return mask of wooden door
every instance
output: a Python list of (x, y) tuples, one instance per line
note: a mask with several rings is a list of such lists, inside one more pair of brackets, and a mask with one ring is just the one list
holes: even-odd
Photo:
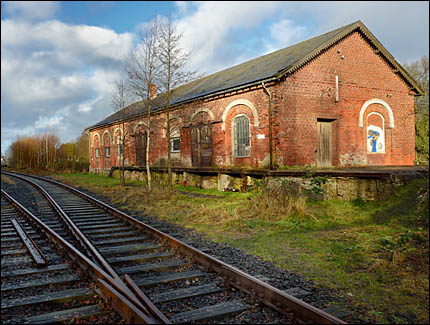
[(200, 149), (199, 145), (200, 141), (200, 132), (198, 127), (196, 126), (191, 126), (190, 129), (191, 146), (192, 160), (192, 166), (195, 167), (199, 167), (200, 165)]
[(142, 167), (146, 166), (146, 155), (147, 137), (147, 133), (142, 130), (136, 132), (135, 136), (136, 156), (136, 165)]
[(212, 164), (212, 143), (211, 124), (202, 124), (200, 125), (195, 125), (190, 127), (191, 148), (192, 158), (192, 167), (210, 167)]
[(326, 121), (317, 121), (317, 131), (318, 141), (317, 156), (316, 158), (318, 167), (328, 167), (332, 166), (332, 122)]
[(211, 124), (205, 124), (207, 125), (202, 125), (200, 128), (200, 156), (201, 154), (200, 162), (200, 166), (203, 167), (210, 167), (212, 163), (212, 141), (211, 128)]

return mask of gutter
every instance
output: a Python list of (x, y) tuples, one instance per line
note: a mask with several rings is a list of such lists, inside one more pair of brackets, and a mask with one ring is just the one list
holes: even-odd
[[(276, 77), (271, 77), (261, 80), (227, 89), (201, 96), (196, 97), (176, 103), (171, 105), (170, 108), (174, 108), (177, 106), (184, 105), (188, 104), (197, 100), (203, 100), (212, 97), (243, 89), (254, 86), (259, 85), (264, 82), (266, 83), (274, 81), (279, 81), (279, 76), (274, 76)], [(146, 116), (146, 112), (141, 114), (138, 114), (134, 116), (127, 117), (123, 119), (118, 120), (95, 126), (88, 127), (87, 130), (91, 131), (92, 130), (110, 125), (116, 124), (122, 120), (128, 121), (126, 120), (131, 120), (140, 116)], [(155, 113), (162, 112), (164, 108), (160, 108), (153, 111), (150, 113)]]
[(269, 169), (272, 170), (273, 170), (273, 155), (272, 132), (272, 95), (266, 87), (263, 81), (261, 84), (267, 94), (268, 94), (269, 98), (268, 114), (269, 124)]

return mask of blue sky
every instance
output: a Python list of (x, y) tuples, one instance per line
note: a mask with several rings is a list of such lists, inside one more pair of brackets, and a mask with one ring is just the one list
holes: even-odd
[(188, 68), (201, 72), (212, 73), (302, 41), (356, 21), (360, 19), (400, 63), (409, 63), (429, 53), (429, 1), (400, 1), (386, 2), (369, 1), (353, 2), (295, 1), (289, 2), (218, 2), (69, 1), (64, 2), (50, 1), (1, 1), (1, 150), (3, 154), (18, 135), (30, 135), (54, 131), (63, 142), (75, 140), (87, 126), (94, 124), (112, 113), (110, 102), (113, 81), (119, 73), (122, 59), (131, 50), (140, 27), (155, 15), (171, 15), (184, 32), (182, 46), (192, 54)]

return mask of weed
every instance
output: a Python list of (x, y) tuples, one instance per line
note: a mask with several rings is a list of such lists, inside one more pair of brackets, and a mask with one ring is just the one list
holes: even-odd
[[(126, 186), (119, 189), (118, 180), (79, 174), (67, 178), (72, 181), (91, 190), (110, 195), (115, 202), (124, 202), (130, 207), (203, 233), (210, 238), (225, 242), (271, 261), (276, 265), (310, 277), (319, 285), (351, 293), (350, 299), (358, 306), (365, 306), (369, 311), (369, 322), (390, 323), (408, 319), (400, 315), (408, 315), (412, 310), (416, 323), (429, 323), (428, 302), (429, 276), (428, 180), (415, 180), (397, 192), (396, 196), (384, 201), (353, 200), (349, 202), (333, 200), (322, 201), (307, 197), (308, 193), (300, 192), (296, 185), (286, 180), (266, 186), (263, 181), (258, 180), (254, 182), (247, 193), (231, 192), (220, 192), (176, 185), (174, 190), (181, 191), (169, 197), (161, 184), (155, 184), (152, 193), (147, 193), (139, 182), (128, 181)], [(310, 194), (318, 193), (325, 180), (309, 173)]]

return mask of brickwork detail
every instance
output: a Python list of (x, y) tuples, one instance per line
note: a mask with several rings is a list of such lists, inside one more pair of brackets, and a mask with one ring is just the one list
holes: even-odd
[[(332, 166), (414, 165), (415, 156), (414, 98), (405, 82), (357, 31), (343, 39), (283, 80), (267, 86), (272, 95), (273, 160), (275, 167), (302, 165), (316, 166), (318, 142), (317, 121), (331, 122)], [(268, 167), (269, 147), (269, 125), (268, 116), (269, 98), (261, 86), (227, 95), (195, 102), (173, 109), (170, 114), (179, 120), (180, 152), (172, 153), (173, 165), (188, 167), (192, 165), (190, 139), (190, 126), (204, 116), (210, 122), (212, 138), (212, 167), (246, 166), (257, 168)], [(112, 166), (118, 166), (120, 161), (117, 150), (119, 125), (112, 125), (91, 131), (91, 170), (101, 171)], [(165, 166), (167, 161), (166, 117), (162, 111), (152, 116), (151, 131), (150, 164)], [(238, 114), (245, 114), (250, 120), (250, 157), (234, 158), (232, 148), (232, 122)], [(133, 135), (136, 125), (146, 123), (145, 117), (126, 122), (124, 151), (126, 166), (136, 166), (135, 141)], [(368, 152), (368, 136), (367, 123), (377, 123), (376, 116), (383, 120), (384, 140), (384, 153)], [(110, 136), (110, 157), (105, 157), (101, 136), (107, 131)], [(95, 148), (99, 148), (100, 158), (95, 157)], [(373, 99), (363, 110), (363, 105)], [(336, 75), (338, 80), (336, 88)]]

